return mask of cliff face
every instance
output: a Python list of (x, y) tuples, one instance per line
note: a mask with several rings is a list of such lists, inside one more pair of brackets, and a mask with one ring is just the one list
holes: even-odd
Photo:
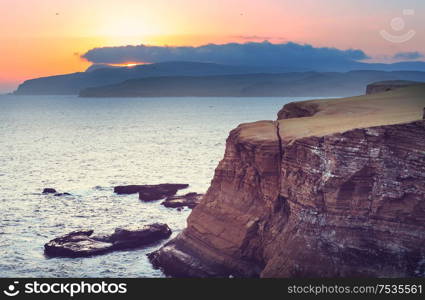
[[(201, 202), (192, 212), (188, 220), (188, 227), (175, 239), (166, 245), (154, 254), (153, 262), (165, 268), (167, 273), (177, 276), (189, 276), (202, 277), (234, 275), (245, 276), (256, 276), (264, 267), (263, 252), (264, 234), (269, 235), (274, 229), (268, 227), (272, 212), (281, 210), (282, 202), (279, 198), (279, 179), (280, 145), (277, 134), (276, 122), (268, 121), (249, 124), (243, 124), (231, 132), (227, 142), (224, 158), (216, 169), (214, 178), (208, 191)], [(276, 226), (280, 221), (282, 214), (276, 214), (277, 219)]]
[(372, 96), (296, 103), (286, 106), (279, 114), (283, 119), (276, 121), (264, 121), (241, 125), (230, 133), (224, 157), (217, 168), (209, 190), (202, 201), (193, 211), (188, 220), (188, 227), (179, 236), (151, 255), (151, 261), (170, 275), (200, 277), (224, 276), (301, 277), (337, 277), (360, 276), (392, 277), (425, 276), (425, 124), (422, 113), (425, 102), (425, 87), (421, 86)]
[(284, 146), (280, 184), (280, 195), (287, 201), (289, 208), (289, 219), (274, 245), (262, 275), (267, 276), (411, 276), (425, 275), (423, 222), (425, 218), (425, 121), (418, 121), (400, 125), (393, 125), (358, 129), (326, 136), (304, 138)]

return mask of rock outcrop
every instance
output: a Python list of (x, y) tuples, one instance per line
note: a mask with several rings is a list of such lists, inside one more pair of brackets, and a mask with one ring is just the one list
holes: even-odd
[(42, 192), (44, 194), (55, 194), (53, 195), (57, 197), (66, 196), (71, 196), (71, 194), (67, 192), (57, 192), (56, 189), (52, 188), (44, 188)]
[(169, 195), (174, 195), (178, 190), (182, 189), (186, 189), (190, 184), (175, 184), (165, 183), (167, 184), (147, 185), (136, 185), (118, 186), (114, 187), (114, 192), (118, 194), (125, 194), (146, 193), (158, 194)]
[(44, 251), (47, 256), (54, 257), (82, 257), (98, 255), (104, 254), (108, 252), (112, 251), (112, 243), (110, 243), (90, 238), (93, 233), (93, 230), (78, 230), (54, 239), (50, 241), (44, 245)]
[(60, 237), (54, 239), (50, 241), (44, 246), (45, 254), (51, 257), (85, 257), (103, 254), (119, 250), (136, 248), (159, 241), (159, 240), (167, 238), (171, 235), (171, 230), (166, 224), (154, 223), (154, 224), (133, 228), (117, 228), (113, 234), (105, 236), (92, 236), (94, 230), (85, 230), (75, 231)]
[(42, 192), (44, 194), (53, 194), (58, 192), (53, 188), (44, 188)]
[(57, 197), (66, 196), (71, 196), (71, 194), (66, 192), (62, 193), (56, 193), (53, 195)]
[(191, 277), (225, 277), (229, 276), (254, 277), (425, 277), (425, 143), (425, 121), (421, 119), (425, 100), (425, 84), (384, 93), (360, 97), (303, 102), (286, 106), (279, 115), (284, 118), (277, 121), (264, 121), (240, 125), (229, 134), (224, 157), (217, 167), (210, 187), (200, 203), (193, 210), (184, 231), (157, 251), (149, 255), (151, 262), (169, 275)]
[(285, 105), (278, 113), (278, 119), (286, 119), (312, 116), (318, 112), (318, 107), (319, 107), (315, 102), (311, 103), (307, 101), (302, 101), (304, 102), (292, 102)]
[(166, 207), (173, 208), (180, 208), (184, 207), (193, 208), (200, 203), (201, 200), (204, 195), (193, 192), (192, 193), (188, 193), (184, 195), (167, 197), (161, 204), (162, 205)]

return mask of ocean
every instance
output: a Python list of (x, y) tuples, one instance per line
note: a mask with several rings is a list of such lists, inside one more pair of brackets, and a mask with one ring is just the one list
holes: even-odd
[[(191, 187), (178, 193), (194, 192), (205, 193), (213, 176), (215, 168), (223, 156), (228, 132), (239, 124), (260, 120), (274, 120), (279, 109), (288, 102), (305, 100), (305, 98), (80, 98), (73, 96), (21, 96), (5, 95), (0, 98), (0, 277), (165, 277), (160, 270), (153, 269), (147, 258), (146, 254), (160, 247), (165, 241), (143, 249), (115, 252), (105, 255), (87, 258), (48, 258), (43, 255), (43, 245), (51, 239), (77, 229), (93, 229), (95, 234), (110, 233), (116, 228), (131, 225), (142, 225), (157, 222), (167, 223), (173, 231), (172, 237), (179, 233), (185, 226), (190, 209), (177, 210), (163, 207), (159, 201), (147, 203), (141, 202), (136, 195), (117, 195), (113, 193), (113, 186), (132, 184), (189, 183)], [(53, 187), (59, 192), (69, 192), (71, 196), (59, 197), (41, 194), (44, 187)]]

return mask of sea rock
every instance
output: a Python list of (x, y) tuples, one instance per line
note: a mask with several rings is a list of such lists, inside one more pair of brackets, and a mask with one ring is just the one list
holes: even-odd
[(72, 194), (65, 192), (63, 193), (56, 193), (53, 195), (59, 197), (62, 196), (69, 196)]
[(160, 204), (166, 207), (173, 208), (186, 207), (190, 208), (194, 208), (201, 200), (203, 196), (203, 194), (193, 193), (187, 193), (187, 194), (180, 196), (174, 196), (168, 197)]
[[(163, 198), (167, 196), (171, 196), (176, 194), (178, 190), (185, 189), (190, 185), (186, 184), (159, 184), (157, 185), (136, 185), (118, 186), (114, 187), (114, 192), (118, 194), (128, 194), (141, 193), (146, 196), (147, 199), (156, 198), (151, 200), (158, 200)], [(145, 199), (140, 199), (143, 200)]]
[(315, 101), (307, 101), (318, 106), (315, 114), (284, 119), (243, 124), (231, 132), (227, 140), (224, 158), (217, 167), (210, 187), (200, 203), (192, 211), (187, 222), (187, 228), (175, 238), (149, 256), (152, 263), (169, 275), (180, 277), (322, 277), (425, 277), (425, 121), (422, 116), (425, 99), (425, 85), (400, 89), (392, 92), (352, 98)]
[(159, 200), (176, 194), (178, 190), (187, 188), (189, 186), (186, 184), (161, 184), (159, 185), (145, 186), (145, 187), (139, 190), (139, 199), (143, 201), (148, 201)]
[(75, 231), (60, 237), (56, 238), (45, 244), (44, 249), (46, 255), (53, 257), (83, 257), (104, 254), (113, 250), (113, 244), (111, 243), (100, 241), (90, 238), (94, 230), (83, 230), (81, 231)]
[(52, 193), (53, 194), (58, 192), (53, 188), (44, 188), (42, 193), (44, 194), (48, 194)]
[(113, 244), (114, 250), (119, 249), (125, 249), (134, 248), (153, 243), (163, 239), (167, 238), (171, 235), (172, 231), (167, 224), (157, 223), (137, 228), (117, 228), (114, 233), (110, 236), (110, 240)]
[(87, 230), (75, 231), (60, 237), (54, 239), (44, 245), (45, 254), (52, 257), (85, 257), (104, 254), (113, 251), (136, 248), (156, 242), (163, 239), (168, 238), (171, 234), (171, 230), (166, 224), (154, 223), (154, 224), (131, 228), (117, 228), (113, 234), (104, 236), (92, 236), (94, 230)]

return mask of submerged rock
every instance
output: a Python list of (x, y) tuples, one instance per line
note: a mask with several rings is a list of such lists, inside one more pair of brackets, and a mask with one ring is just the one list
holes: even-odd
[(143, 201), (150, 201), (159, 200), (176, 194), (178, 190), (187, 188), (188, 186), (189, 185), (161, 184), (160, 185), (156, 185), (146, 186), (142, 189), (139, 190), (139, 199)]
[(51, 188), (45, 188), (42, 193), (45, 194), (55, 194), (53, 195), (58, 197), (61, 196), (70, 196), (71, 194), (66, 192), (60, 193), (55, 190), (57, 189)]
[(59, 197), (62, 196), (69, 196), (72, 194), (65, 192), (63, 193), (56, 193), (53, 195)]
[(53, 188), (44, 188), (42, 193), (45, 194), (53, 194), (58, 192)]
[[(146, 198), (155, 198), (154, 195), (156, 194), (160, 195), (171, 196), (175, 194), (178, 190), (187, 188), (190, 185), (186, 184), (170, 184), (166, 184), (150, 185), (136, 185), (118, 186), (114, 187), (114, 192), (118, 194), (128, 194), (143, 193), (147, 194)], [(158, 198), (157, 200), (162, 198)]]
[(203, 196), (203, 194), (193, 193), (187, 193), (187, 194), (180, 196), (174, 196), (168, 197), (160, 204), (166, 207), (173, 208), (186, 207), (190, 208), (194, 208), (201, 200)]
[(134, 228), (117, 228), (113, 234), (104, 236), (92, 236), (94, 230), (85, 230), (75, 231), (60, 237), (54, 239), (45, 244), (44, 249), (46, 255), (53, 257), (85, 257), (104, 254), (113, 251), (136, 248), (159, 241), (159, 240), (167, 238), (172, 234), (171, 229), (165, 224), (156, 223)]

